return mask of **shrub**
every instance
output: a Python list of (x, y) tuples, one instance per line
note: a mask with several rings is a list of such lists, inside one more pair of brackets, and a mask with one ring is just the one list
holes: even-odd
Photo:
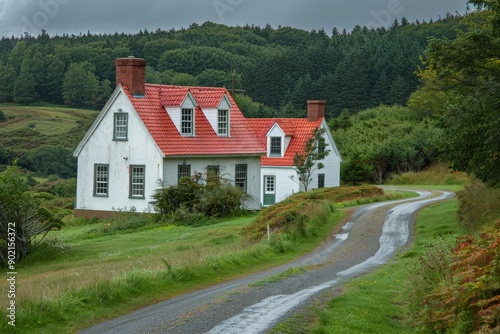
[(479, 237), (467, 236), (460, 238), (453, 252), (452, 262), (447, 268), (450, 274), (436, 286), (434, 290), (425, 297), (419, 320), (422, 329), (426, 332), (449, 333), (498, 333), (500, 329), (500, 300), (499, 296), (500, 288), (500, 219), (493, 228), (486, 229)]
[(203, 186), (201, 183), (201, 176), (197, 174), (190, 177), (182, 177), (177, 185), (162, 188), (156, 191), (156, 192), (153, 196), (155, 208), (161, 217), (171, 214), (183, 206), (191, 210), (199, 203), (199, 199), (203, 190)]
[(45, 183), (38, 184), (34, 187), (34, 191), (40, 192), (44, 192), (52, 194), (57, 196), (70, 198), (75, 197), (76, 191), (76, 178), (66, 179), (58, 179), (56, 175), (56, 179)]
[(0, 110), (0, 122), (5, 122), (7, 120), (3, 111)]
[(477, 230), (481, 227), (500, 218), (500, 188), (488, 188), (486, 184), (478, 180), (473, 180), (468, 184), (457, 194), (460, 201), (458, 213), (460, 221), (468, 228), (471, 230)]
[(153, 195), (155, 208), (158, 213), (157, 217), (161, 220), (167, 220), (176, 223), (183, 223), (192, 224), (201, 220), (204, 216), (213, 217), (228, 217), (241, 211), (243, 202), (250, 197), (238, 187), (234, 186), (228, 181), (219, 178), (215, 179), (212, 177), (206, 181), (201, 178), (201, 173), (190, 177), (185, 177), (180, 179), (177, 185), (161, 188)]
[(199, 211), (208, 216), (217, 217), (227, 217), (235, 214), (241, 210), (241, 205), (249, 196), (240, 188), (232, 185), (228, 182), (223, 182), (206, 190), (200, 198), (199, 207)]

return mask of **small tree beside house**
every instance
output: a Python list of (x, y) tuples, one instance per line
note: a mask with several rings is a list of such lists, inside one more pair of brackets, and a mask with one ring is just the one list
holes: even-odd
[(298, 179), (299, 185), (307, 192), (313, 179), (312, 176), (315, 171), (324, 168), (324, 164), (320, 162), (331, 152), (325, 148), (327, 145), (323, 136), (326, 132), (324, 128), (319, 128), (313, 131), (311, 138), (308, 139), (305, 146), (304, 154), (295, 153), (294, 164)]

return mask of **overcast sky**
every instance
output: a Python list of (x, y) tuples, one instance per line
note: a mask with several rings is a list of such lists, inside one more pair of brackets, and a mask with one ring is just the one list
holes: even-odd
[(268, 23), (274, 28), (280, 26), (289, 26), (310, 31), (316, 29), (324, 28), (329, 35), (333, 28), (352, 30), (355, 25), (374, 27), (388, 26), (397, 18), (405, 17), (411, 21), (437, 19), (447, 13), (465, 13), (467, 0), (132, 0), (0, 0), (0, 36), (20, 36), (25, 32), (37, 36), (43, 28), (51, 35), (73, 34), (86, 33), (89, 29), (91, 33), (111, 33), (118, 32), (135, 33), (145, 29), (153, 32), (159, 28), (164, 30), (186, 28), (193, 22), (200, 23), (207, 21), (234, 26), (238, 25), (253, 24), (263, 27)]

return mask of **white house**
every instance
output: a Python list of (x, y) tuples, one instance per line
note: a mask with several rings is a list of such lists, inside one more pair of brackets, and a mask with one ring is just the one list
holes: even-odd
[(325, 167), (321, 169), (313, 168), (312, 180), (309, 185), (309, 189), (340, 186), (340, 167), (341, 157), (325, 118), (325, 101), (309, 100), (307, 104), (307, 118), (281, 118), (247, 119), (256, 134), (266, 149), (266, 155), (261, 158), (261, 174), (262, 188), (260, 202), (263, 206), (268, 206), (285, 199), (296, 192), (302, 191), (294, 165), (294, 158), (297, 153), (303, 154), (307, 142), (313, 135), (314, 130), (322, 127), (326, 130), (323, 136), (325, 149), (329, 150), (327, 157), (321, 161)]
[[(294, 174), (293, 155), (304, 150), (305, 143), (315, 128), (328, 127), (324, 119), (324, 103), (315, 100), (309, 104), (309, 119), (246, 119), (226, 89), (210, 87), (190, 87), (149, 84), (144, 83), (146, 61), (139, 58), (130, 57), (115, 59), (117, 87), (100, 113), (75, 150), (74, 155), (78, 160), (77, 189), (75, 211), (75, 216), (106, 217), (117, 211), (151, 212), (151, 197), (161, 184), (175, 185), (181, 177), (212, 171), (240, 186), (253, 198), (244, 204), (250, 209), (257, 209), (280, 200), (299, 190), (298, 184), (289, 177)], [(326, 131), (325, 139), (331, 152), (324, 162), (325, 168), (315, 174), (316, 187), (338, 186), (340, 157), (330, 132)], [(278, 154), (278, 141), (280, 137), (280, 154)]]

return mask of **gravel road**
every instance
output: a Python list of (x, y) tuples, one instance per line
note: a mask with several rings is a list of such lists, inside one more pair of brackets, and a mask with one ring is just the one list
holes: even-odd
[[(454, 193), (441, 191), (437, 192), (418, 191), (419, 198), (366, 205), (354, 211), (341, 229), (335, 231), (327, 241), (310, 254), (288, 264), (255, 274), (183, 295), (139, 310), (123, 316), (86, 329), (80, 334), (103, 333), (129, 334), (144, 333), (171, 333), (194, 334), (198, 333), (223, 334), (263, 333), (279, 320), (291, 315), (301, 307), (307, 304), (318, 293), (334, 289), (345, 280), (361, 275), (390, 260), (408, 241), (412, 230), (411, 225), (416, 211), (429, 204), (453, 197)], [(306, 272), (275, 282), (262, 285), (248, 285), (250, 284), (294, 267), (306, 267)]]

